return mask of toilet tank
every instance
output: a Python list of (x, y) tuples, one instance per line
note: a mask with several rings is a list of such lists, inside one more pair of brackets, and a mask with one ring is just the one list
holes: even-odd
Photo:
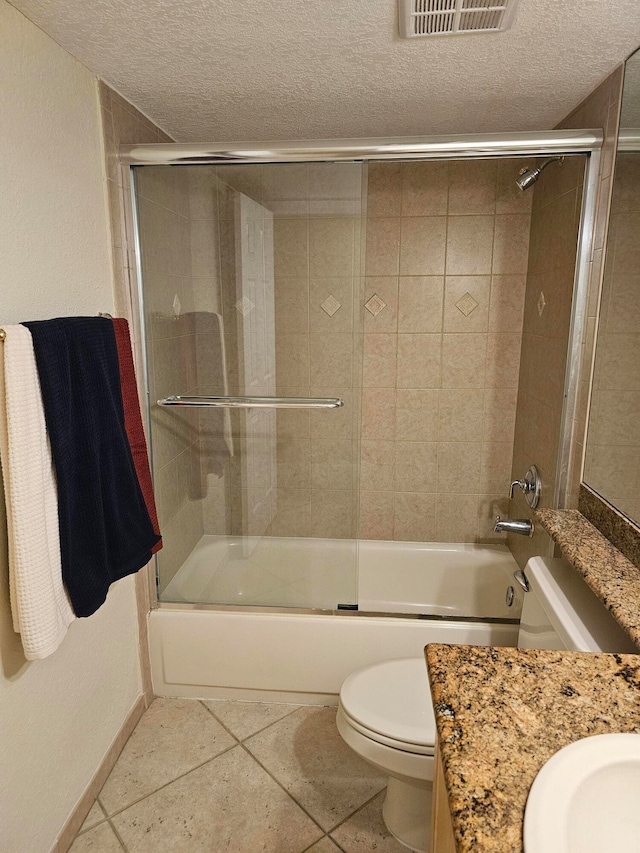
[(528, 561), (524, 571), (530, 588), (524, 597), (518, 641), (518, 648), (556, 649), (593, 652), (638, 653), (638, 648), (624, 631), (570, 563), (563, 559), (535, 557)]

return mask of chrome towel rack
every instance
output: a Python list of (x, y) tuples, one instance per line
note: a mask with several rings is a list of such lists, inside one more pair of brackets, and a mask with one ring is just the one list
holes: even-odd
[(299, 408), (330, 409), (339, 408), (344, 405), (344, 400), (337, 398), (308, 398), (286, 397), (259, 397), (237, 396), (169, 396), (156, 401), (159, 406), (213, 407), (224, 408)]

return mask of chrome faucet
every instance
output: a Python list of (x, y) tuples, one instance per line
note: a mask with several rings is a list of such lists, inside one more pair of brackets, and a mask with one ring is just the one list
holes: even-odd
[(497, 515), (494, 528), (494, 532), (509, 532), (530, 537), (533, 536), (534, 530), (534, 525), (530, 519), (521, 519), (511, 520), (501, 519), (501, 515)]

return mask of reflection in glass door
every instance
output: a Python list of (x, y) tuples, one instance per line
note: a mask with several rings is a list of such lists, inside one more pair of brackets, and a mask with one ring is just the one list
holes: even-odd
[[(356, 605), (356, 544), (362, 332), (363, 165), (355, 162), (232, 166), (149, 166), (135, 169), (150, 394), (153, 471), (165, 546), (158, 556), (158, 597), (163, 601), (330, 609)], [(211, 398), (268, 398), (261, 406), (211, 405)], [(172, 396), (199, 398), (196, 405), (158, 405)], [(325, 399), (344, 401), (341, 407), (320, 407)], [(298, 401), (280, 409), (281, 398)]]

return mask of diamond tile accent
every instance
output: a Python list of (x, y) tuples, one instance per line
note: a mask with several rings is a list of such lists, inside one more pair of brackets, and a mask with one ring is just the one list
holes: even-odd
[(321, 303), (321, 307), (327, 315), (331, 317), (338, 311), (342, 304), (332, 295), (330, 295)]
[(479, 304), (473, 296), (468, 291), (454, 304), (464, 316), (468, 316), (477, 308)]
[(537, 303), (537, 310), (540, 318), (542, 315), (546, 306), (546, 300), (543, 292), (541, 290)]
[(365, 304), (365, 308), (375, 317), (386, 307), (386, 303), (375, 293)]
[(235, 306), (238, 311), (242, 316), (246, 316), (255, 306), (253, 302), (245, 296), (237, 302)]

